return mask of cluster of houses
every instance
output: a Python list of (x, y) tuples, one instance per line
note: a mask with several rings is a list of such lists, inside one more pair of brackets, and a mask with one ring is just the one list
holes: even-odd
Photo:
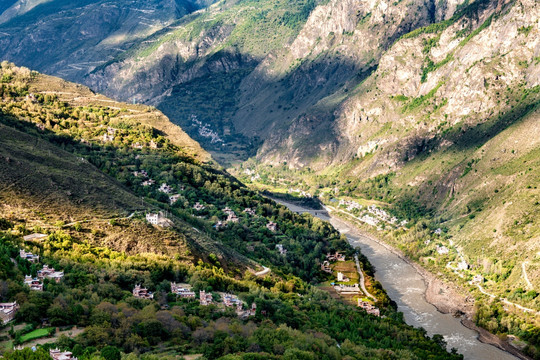
[(379, 218), (380, 219), (388, 223), (392, 224), (396, 226), (404, 226), (409, 222), (406, 220), (402, 220), (400, 223), (398, 218), (396, 217), (391, 217), (385, 210), (377, 208), (375, 205), (371, 205), (369, 206), (368, 207), (368, 211)]
[(154, 294), (151, 292), (149, 292), (147, 288), (143, 288), (140, 284), (136, 284), (132, 292), (133, 296), (137, 298), (144, 299), (152, 299), (154, 298)]
[(165, 213), (161, 212), (155, 213), (147, 213), (146, 216), (146, 221), (151, 224), (154, 225), (162, 227), (169, 227), (173, 225), (172, 221), (166, 217)]
[[(221, 211), (227, 215), (227, 219), (223, 221), (220, 220), (215, 223), (213, 227), (218, 230), (225, 228), (227, 225), (227, 223), (237, 223), (240, 219), (233, 210), (228, 207), (226, 207)], [(277, 223), (270, 221), (266, 224), (266, 228), (273, 232), (277, 232)], [(242, 212), (251, 216), (256, 216), (255, 210), (251, 208), (245, 208)], [(192, 207), (196, 210), (200, 210), (204, 209), (204, 205), (202, 205), (198, 202)]]
[(68, 351), (62, 351), (57, 348), (55, 349), (50, 349), (49, 354), (50, 352), (50, 357), (54, 360), (78, 360), (76, 356), (74, 358), (72, 353)]
[(0, 320), (1, 320), (3, 324), (7, 324), (9, 322), (14, 319), (16, 314), (19, 309), (19, 306), (15, 300), (14, 302), (6, 303), (0, 303)]
[(345, 200), (341, 199), (343, 200), (340, 200), (338, 205), (342, 207), (345, 207), (347, 211), (351, 211), (355, 209), (359, 209), (358, 210), (362, 209), (362, 205), (354, 201)]
[(380, 309), (368, 302), (358, 299), (358, 307), (362, 308), (363, 309), (369, 314), (380, 317)]
[[(37, 270), (37, 277), (34, 278), (30, 275), (26, 275), (24, 279), (24, 284), (28, 286), (30, 290), (37, 291), (43, 291), (43, 281), (45, 278), (53, 280), (58, 284), (64, 276), (64, 271), (57, 271), (52, 267), (47, 266), (49, 265), (44, 265), (41, 270)], [(39, 259), (39, 257), (30, 253), (25, 252), (24, 250), (20, 250), (20, 254), (22, 258), (37, 260), (31, 262), (37, 262)], [(23, 258), (23, 252), (25, 256)]]
[(300, 195), (302, 197), (311, 198), (314, 196), (310, 193), (305, 191), (298, 188), (294, 189), (295, 188), (289, 188), (288, 191), (288, 193), (295, 193)]
[(201, 122), (202, 121), (198, 120), (196, 115), (192, 114), (191, 119), (192, 125), (198, 128), (198, 134), (203, 137), (208, 138), (209, 138), (211, 143), (213, 144), (220, 143), (224, 146), (224, 140), (220, 138), (219, 134), (215, 131), (211, 129), (209, 124)]
[(253, 182), (262, 178), (260, 176), (255, 170), (247, 169), (245, 169), (244, 172), (245, 175), (251, 176), (251, 181)]

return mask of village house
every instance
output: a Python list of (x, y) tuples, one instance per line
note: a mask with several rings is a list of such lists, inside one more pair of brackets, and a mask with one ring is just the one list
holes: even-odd
[(433, 232), (438, 235), (442, 234), (442, 229), (440, 228), (438, 228)]
[(254, 216), (256, 215), (255, 211), (251, 208), (245, 208), (243, 212), (248, 214), (249, 215)]
[(182, 298), (195, 298), (195, 292), (194, 292), (186, 286), (183, 286), (172, 281), (171, 286), (171, 292)]
[(145, 178), (148, 177), (148, 173), (144, 170), (140, 170), (142, 171), (134, 171), (133, 174), (135, 177), (141, 177)]
[(178, 201), (182, 196), (183, 195), (177, 194), (175, 195), (173, 195), (169, 197), (169, 203), (172, 205)]
[(55, 349), (50, 349), (50, 355), (53, 360), (77, 360), (77, 358), (75, 357), (73, 357), (72, 353), (68, 351), (62, 351), (57, 348)]
[(255, 316), (256, 314), (256, 312), (257, 306), (255, 302), (253, 303), (252, 304), (251, 309), (249, 311), (249, 316)]
[(43, 291), (43, 283), (37, 278), (33, 278), (29, 275), (26, 275), (25, 277), (24, 284), (28, 286), (29, 286), (30, 290), (37, 291)]
[(136, 284), (132, 292), (134, 297), (138, 298), (147, 299), (153, 299), (154, 295), (151, 291), (150, 293), (147, 288), (142, 288), (140, 284)]
[(21, 259), (24, 259), (32, 263), (38, 263), (39, 261), (39, 256), (37, 255), (35, 255), (22, 249), (20, 251), (20, 255)]
[(213, 225), (213, 226), (216, 230), (220, 230), (226, 227), (226, 223), (222, 222), (223, 221), (218, 221), (218, 222)]
[(25, 99), (28, 101), (33, 102), (31, 103), (36, 103), (37, 101), (37, 100), (34, 94), (32, 93), (28, 93), (30, 94), (27, 94)]
[(341, 272), (338, 272), (337, 275), (337, 281), (340, 282), (347, 282), (351, 280)]
[(134, 142), (136, 143), (132, 144), (132, 147), (135, 149), (142, 149), (143, 147), (143, 145), (138, 142)]
[(222, 210), (225, 214), (230, 215), (236, 215), (234, 211), (228, 207), (227, 207)]
[(116, 129), (109, 127), (108, 127), (107, 131), (103, 136), (102, 138), (103, 142), (110, 142), (114, 141), (116, 130)]
[(282, 256), (286, 256), (287, 252), (287, 249), (284, 248), (282, 244), (277, 244), (276, 247)]
[(203, 306), (207, 306), (213, 303), (212, 293), (207, 293), (203, 290), (201, 290), (199, 294), (200, 299), (199, 297), (200, 305)]
[(464, 260), (462, 259), (459, 263), (458, 261), (457, 268), (455, 269), (460, 270), (467, 270), (469, 267), (468, 263)]
[(368, 215), (365, 215), (359, 220), (369, 225), (373, 226), (377, 226), (380, 221), (379, 220), (379, 219), (373, 217)]
[(236, 296), (231, 294), (225, 294), (223, 297), (223, 302), (226, 307), (230, 307), (237, 306), (237, 308), (240, 303), (240, 307), (242, 305), (242, 301)]
[(369, 314), (380, 317), (380, 309), (373, 305), (360, 299), (358, 299), (358, 307), (360, 307), (366, 311)]
[(239, 220), (238, 216), (233, 212), (233, 213), (229, 213), (226, 221), (229, 222), (237, 223)]
[(151, 179), (147, 179), (149, 180), (146, 180), (142, 182), (142, 186), (150, 186), (155, 184), (155, 180)]
[(172, 221), (168, 219), (167, 218), (163, 212), (158, 212), (160, 213), (147, 213), (146, 215), (146, 219), (150, 224), (163, 227), (167, 227), (172, 226)]
[(484, 282), (484, 277), (482, 275), (478, 274), (474, 276), (472, 280), (472, 283), (479, 284), (483, 282)]
[(49, 266), (48, 265), (44, 265), (42, 269), (37, 271), (37, 277), (42, 280), (45, 278), (52, 279), (50, 280), (55, 280), (55, 282), (59, 283), (60, 281), (64, 276), (64, 272), (62, 271), (56, 271), (53, 267), (49, 268)]
[(266, 225), (266, 227), (267, 229), (273, 232), (276, 232), (277, 230), (277, 223), (275, 223), (271, 221)]
[(159, 191), (166, 194), (170, 194), (174, 189), (172, 187), (165, 183), (162, 183), (158, 190)]
[(340, 294), (356, 294), (360, 293), (360, 289), (358, 284), (349, 285), (343, 284), (338, 284), (332, 283), (333, 287), (334, 285), (334, 290)]
[(330, 264), (328, 260), (326, 260), (322, 263), (321, 268), (322, 272), (323, 271), (331, 274), (332, 272), (331, 267), (330, 269)]
[(5, 324), (13, 320), (16, 314), (19, 309), (19, 306), (15, 300), (14, 302), (8, 303), (0, 303), (0, 318), (3, 324)]
[(441, 246), (437, 245), (436, 247), (436, 251), (441, 255), (447, 254), (449, 253), (449, 249), (445, 246)]
[(43, 239), (47, 237), (49, 235), (43, 234), (35, 233), (33, 234), (27, 235), (23, 237), (23, 240), (26, 241), (38, 241)]
[(326, 258), (329, 261), (345, 261), (346, 259), (345, 255), (341, 254), (338, 252), (337, 252), (334, 254), (327, 253)]
[(197, 201), (193, 207), (196, 211), (200, 211), (205, 209), (205, 206), (198, 202)]

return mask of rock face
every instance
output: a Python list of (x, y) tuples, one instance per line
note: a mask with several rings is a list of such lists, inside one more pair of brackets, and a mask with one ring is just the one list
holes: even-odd
[(15, 61), (47, 73), (61, 76), (68, 79), (80, 81), (91, 70), (117, 56), (137, 42), (142, 41), (148, 36), (162, 29), (177, 19), (207, 5), (204, 1), (190, 0), (167, 0), (163, 1), (123, 0), (118, 1), (102, 0), (69, 1), (61, 0), (9, 0), (0, 7), (0, 57), (4, 60)]
[[(0, 15), (0, 48), (6, 49), (1, 56), (44, 71), (84, 82), (92, 88), (120, 100), (156, 105), (194, 136), (201, 130), (190, 124), (194, 118), (227, 142), (242, 137), (261, 140), (256, 148), (258, 159), (268, 163), (286, 162), (293, 167), (310, 166), (316, 170), (372, 155), (369, 160), (357, 162), (357, 172), (372, 175), (397, 169), (423, 152), (452, 146), (459, 142), (458, 130), (485, 123), (518, 106), (514, 101), (523, 97), (520, 108), (532, 103), (539, 80), (539, 4), (533, 0), (441, 0), (397, 0), (325, 0), (277, 2), (271, 1), (218, 3), (193, 12), (212, 3), (179, 1), (151, 2), (144, 1), (118, 2), (90, 0), (80, 5), (59, 1), (20, 1), (14, 3)], [(60, 26), (66, 29), (60, 36), (56, 30)], [(229, 151), (226, 146), (219, 145), (219, 151)]]
[[(453, 142), (440, 136), (443, 132), (456, 126), (475, 126), (510, 110), (515, 106), (510, 99), (523, 96), (539, 85), (538, 49), (539, 45), (538, 22), (540, 8), (537, 2), (524, 0), (508, 4), (485, 1), (453, 18), (447, 13), (441, 17), (449, 20), (442, 22), (439, 30), (429, 27), (411, 34), (396, 42), (382, 54), (377, 69), (349, 95), (328, 113), (320, 115), (313, 110), (295, 120), (286, 132), (277, 134), (260, 150), (259, 157), (266, 161), (288, 161), (299, 166), (310, 161), (305, 157), (312, 155), (318, 159), (320, 167), (345, 162), (355, 157), (362, 157), (374, 151), (377, 165), (383, 171), (388, 171), (388, 166), (395, 167), (404, 160), (410, 160), (425, 146), (449, 146)], [(331, 124), (324, 131), (333, 131), (334, 135), (327, 141), (325, 136), (302, 130), (321, 122)], [(312, 154), (295, 150), (295, 145), (302, 141), (302, 134), (319, 142), (313, 144)], [(435, 15), (444, 9), (435, 9)], [(375, 148), (374, 144), (387, 143)]]

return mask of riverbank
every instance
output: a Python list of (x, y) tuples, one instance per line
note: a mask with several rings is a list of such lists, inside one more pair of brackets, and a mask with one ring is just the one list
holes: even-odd
[(459, 288), (455, 285), (446, 283), (437, 276), (410, 259), (397, 249), (378, 239), (375, 235), (365, 231), (352, 221), (329, 207), (332, 217), (337, 218), (352, 229), (357, 235), (368, 238), (384, 247), (413, 267), (422, 278), (426, 286), (424, 297), (427, 302), (435, 307), (441, 314), (450, 314), (461, 319), (461, 324), (467, 328), (474, 331), (478, 334), (477, 339), (482, 343), (494, 346), (522, 360), (534, 360), (524, 354), (507, 340), (504, 340), (483, 328), (478, 327), (473, 321), (475, 299), (470, 295), (466, 296), (460, 293)]

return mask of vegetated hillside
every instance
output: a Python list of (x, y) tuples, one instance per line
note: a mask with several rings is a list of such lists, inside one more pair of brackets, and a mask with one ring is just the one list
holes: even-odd
[[(198, 161), (155, 128), (125, 116), (130, 110), (90, 102), (74, 105), (59, 99), (69, 91), (50, 91), (58, 80), (3, 62), (0, 75), (0, 197), (2, 204), (0, 223), (0, 297), (2, 301), (17, 301), (20, 306), (14, 321), (27, 324), (16, 328), (2, 339), (1, 351), (8, 360), (23, 357), (30, 359), (47, 358), (46, 350), (57, 346), (83, 359), (119, 357), (121, 351), (136, 359), (140, 353), (169, 360), (185, 354), (203, 354), (206, 359), (286, 359), (291, 357), (364, 358), (459, 359), (460, 355), (448, 353), (441, 336), (429, 339), (423, 330), (407, 326), (373, 276), (372, 270), (364, 258), (362, 265), (370, 279), (369, 284), (385, 317), (377, 317), (334, 299), (326, 292), (310, 285), (331, 278), (319, 268), (326, 253), (339, 251), (350, 259), (355, 252), (330, 225), (307, 215), (297, 215), (254, 193), (221, 170)], [(11, 350), (15, 344), (27, 345), (35, 327), (45, 323), (53, 327), (38, 330), (46, 333), (58, 326), (68, 335), (50, 339), (52, 343), (38, 348), (37, 352)], [(60, 282), (43, 279), (43, 291), (34, 291), (22, 283), (26, 275), (36, 276), (42, 265), (53, 266), (63, 274)], [(167, 210), (171, 227), (161, 228), (146, 224), (139, 213), (127, 217), (128, 212), (141, 209), (145, 211)], [(197, 293), (204, 290), (213, 297), (210, 305), (199, 304), (199, 299), (184, 299), (174, 294), (171, 282), (180, 282)], [(262, 277), (244, 270), (255, 261), (271, 267)], [(137, 283), (153, 292), (153, 299), (136, 298), (131, 291)], [(20, 257), (20, 248), (41, 256), (36, 264)], [(24, 241), (22, 236), (31, 232), (44, 232), (47, 236), (42, 240)], [(229, 308), (224, 301), (227, 292), (239, 303)], [(78, 326), (76, 338), (69, 338), (73, 324)], [(166, 183), (171, 187), (171, 193), (159, 191)], [(287, 250), (284, 255), (277, 250), (278, 242)], [(266, 228), (270, 220), (274, 221), (275, 231)], [(74, 99), (86, 98), (84, 88)], [(74, 91), (77, 86), (62, 83)], [(223, 226), (212, 227), (222, 219)]]
[[(463, 7), (450, 19), (407, 33), (383, 54), (377, 70), (363, 82), (349, 92), (348, 98), (334, 110), (332, 128), (319, 136), (316, 125), (327, 121), (326, 114), (316, 108), (291, 125), (286, 136), (276, 133), (273, 141), (267, 141), (259, 153), (258, 160), (270, 166), (257, 166), (257, 161), (244, 164), (239, 175), (284, 191), (297, 188), (323, 197), (325, 201), (335, 198), (356, 201), (365, 207), (354, 214), (360, 217), (371, 214), (365, 205), (374, 205), (410, 222), (407, 229), (367, 227), (401, 249), (410, 257), (449, 280), (463, 286), (464, 292), (477, 295), (478, 305), (477, 322), (492, 332), (511, 333), (530, 339), (532, 344), (538, 345), (537, 337), (539, 303), (540, 229), (537, 224), (540, 175), (538, 164), (540, 111), (539, 6), (535, 1), (496, 2), (480, 1)], [(532, 314), (493, 300), (468, 283), (475, 275), (483, 276), (481, 287), (489, 293), (533, 310)], [(453, 271), (462, 259), (469, 267), (466, 271)], [(440, 245), (450, 249), (449, 254), (440, 254), (437, 250)], [(538, 352), (532, 347), (528, 350), (534, 355)]]
[(211, 1), (201, 0), (133, 1), (86, 0), (78, 1), (56, 0), (52, 1), (38, 0), (5, 0), (0, 6), (0, 60), (11, 60), (49, 74), (61, 75), (72, 80), (79, 80), (89, 71), (151, 34), (166, 26), (176, 19), (209, 5)]

